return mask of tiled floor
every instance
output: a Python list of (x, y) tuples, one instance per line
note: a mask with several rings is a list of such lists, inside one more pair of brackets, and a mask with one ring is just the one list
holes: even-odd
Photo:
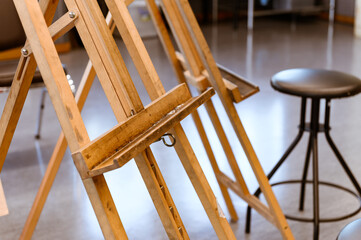
[[(343, 71), (361, 77), (361, 41), (353, 37), (352, 26), (336, 24), (334, 29), (329, 28), (327, 22), (315, 20), (300, 20), (295, 22), (268, 19), (256, 19), (254, 33), (247, 33), (244, 21), (238, 30), (233, 30), (231, 24), (203, 27), (207, 39), (217, 61), (260, 86), (261, 92), (237, 105), (237, 109), (263, 167), (267, 173), (283, 153), (297, 132), (300, 99), (274, 92), (269, 84), (270, 76), (283, 69), (298, 67), (325, 68)], [(33, 138), (40, 94), (39, 88), (30, 92), (1, 175), (11, 215), (0, 218), (0, 240), (13, 240), (19, 237), (58, 136), (60, 128), (49, 99), (47, 98), (41, 139), (37, 142)], [(67, 152), (35, 232), (33, 239), (104, 239), (69, 152)], [(106, 175), (121, 218), (130, 239), (168, 239), (133, 161), (121, 168)], [(152, 147), (169, 188), (191, 239), (217, 239), (210, 223), (173, 149), (156, 142)], [(361, 179), (361, 95), (355, 97), (333, 101), (331, 114), (332, 136), (358, 179)], [(97, 80), (93, 86), (83, 112), (83, 116), (91, 138), (95, 137), (117, 123)], [(240, 220), (231, 225), (238, 239), (282, 239), (277, 230), (257, 214), (253, 214), (252, 234), (244, 234), (246, 204), (232, 193)], [(321, 214), (325, 217), (341, 214), (353, 209), (358, 204), (351, 196), (337, 190), (321, 187)], [(324, 138), (320, 134), (320, 179), (352, 187), (328, 147)], [(206, 155), (191, 119), (187, 118), (182, 123), (206, 175), (227, 217), (229, 217)], [(169, 89), (176, 85), (176, 80), (158, 38), (144, 40), (165, 87)], [(257, 184), (218, 98), (214, 97), (214, 101), (246, 180), (252, 192), (257, 188)], [(307, 140), (307, 135), (273, 180), (300, 178)], [(84, 50), (76, 50), (61, 57), (77, 85), (87, 61)], [(278, 187), (274, 189), (284, 211), (297, 214), (297, 188), (287, 187)], [(203, 107), (200, 111), (220, 165), (225, 172), (230, 173), (223, 153), (217, 141), (215, 133)], [(338, 222), (321, 224), (320, 240), (335, 239), (342, 227), (353, 219)], [(312, 239), (312, 224), (288, 221), (297, 240)], [(122, 52), (138, 89), (144, 93), (134, 67), (122, 46)], [(311, 216), (313, 207), (308, 203), (304, 215)], [(7, 94), (0, 94), (1, 104), (5, 102)], [(149, 103), (149, 98), (143, 93), (142, 98), (145, 104)], [(312, 203), (312, 195), (309, 191), (307, 201)]]

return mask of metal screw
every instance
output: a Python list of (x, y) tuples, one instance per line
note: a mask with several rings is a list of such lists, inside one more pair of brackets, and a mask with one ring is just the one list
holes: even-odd
[(27, 56), (29, 52), (28, 51), (27, 49), (23, 48), (22, 50), (21, 48), (21, 53), (25, 56)]
[(69, 17), (71, 18), (75, 18), (76, 16), (76, 14), (75, 13), (71, 11), (70, 13), (69, 11)]

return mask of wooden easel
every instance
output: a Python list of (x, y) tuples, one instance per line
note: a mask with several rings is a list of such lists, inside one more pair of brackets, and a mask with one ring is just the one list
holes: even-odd
[(187, 82), (197, 88), (200, 93), (204, 92), (210, 86), (214, 87), (218, 95), (222, 102), (230, 121), (247, 157), (267, 202), (268, 206), (264, 204), (257, 198), (250, 193), (235, 158), (212, 101), (205, 102), (205, 106), (217, 133), (235, 178), (235, 181), (221, 171), (214, 156), (203, 126), (197, 111), (191, 113), (202, 140), (230, 214), (232, 219), (236, 221), (238, 217), (228, 192), (228, 188), (234, 192), (266, 219), (277, 227), (284, 239), (294, 239), (293, 235), (291, 231), (268, 181), (244, 128), (234, 105), (259, 91), (258, 87), (254, 86), (235, 74), (216, 63), (189, 4), (188, 0), (158, 0), (179, 48), (182, 53), (176, 52), (164, 22), (157, 6), (154, 0), (146, 0), (146, 2), (161, 41), (180, 83)]
[[(58, 1), (50, 0), (13, 0), (18, 12), (28, 39), (23, 52), (0, 122), (0, 171), (2, 167), (27, 94), (37, 64), (38, 65), (64, 133), (60, 136), (53, 159), (59, 158), (66, 145), (64, 135), (69, 145), (76, 166), (79, 172), (97, 217), (105, 239), (128, 239), (125, 232), (103, 175), (106, 172), (121, 167), (134, 158), (168, 235), (172, 239), (185, 239), (189, 238), (151, 151), (149, 145), (161, 137), (168, 129), (174, 135), (177, 141), (175, 149), (196, 191), (217, 234), (220, 239), (236, 239), (216, 200), (179, 122), (211, 97), (215, 92), (210, 88), (198, 97), (192, 98), (186, 86), (182, 84), (166, 93), (127, 10), (125, 2), (116, 0), (105, 0), (133, 61), (153, 102), (144, 108), (109, 29), (96, 2), (92, 0), (64, 0), (70, 11), (56, 21), (50, 26)], [(85, 75), (90, 79), (97, 74), (119, 124), (95, 140), (90, 141), (76, 102), (82, 108), (92, 81), (83, 81), (75, 99), (68, 84), (53, 41), (75, 26), (94, 66), (94, 71), (89, 63)], [(51, 161), (48, 168), (57, 169), (59, 162)], [(29, 239), (32, 235), (22, 235), (20, 238)], [(40, 186), (49, 190), (51, 185)], [(56, 177), (45, 175), (50, 178)]]

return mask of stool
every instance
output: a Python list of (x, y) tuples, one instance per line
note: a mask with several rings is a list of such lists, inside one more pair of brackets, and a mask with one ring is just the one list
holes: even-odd
[[(358, 94), (361, 90), (361, 80), (353, 76), (341, 72), (325, 70), (305, 69), (288, 69), (280, 72), (274, 75), (271, 80), (271, 84), (274, 89), (280, 92), (301, 97), (301, 115), (298, 135), (275, 166), (267, 176), (270, 180), (296, 146), (302, 137), (305, 130), (310, 133), (303, 173), (302, 180), (286, 181), (273, 184), (271, 186), (282, 184), (297, 183), (301, 183), (301, 188), (299, 206), (299, 210), (302, 211), (304, 207), (305, 189), (306, 183), (313, 183), (313, 219), (295, 217), (286, 215), (286, 218), (298, 221), (309, 222), (314, 222), (314, 239), (318, 239), (319, 233), (319, 223), (337, 221), (350, 217), (358, 213), (361, 209), (361, 207), (350, 214), (332, 219), (320, 219), (319, 212), (319, 184), (330, 186), (349, 192), (358, 198), (361, 204), (361, 189), (357, 181), (330, 136), (329, 132), (331, 128), (329, 124), (330, 112), (330, 101), (334, 98), (338, 98), (347, 97)], [(324, 132), (327, 140), (335, 155), (356, 189), (357, 193), (338, 185), (333, 184), (326, 182), (319, 181), (318, 176), (318, 149), (317, 138), (318, 132)], [(319, 123), (320, 99), (326, 100), (324, 125)], [(305, 123), (306, 108), (306, 104), (309, 97), (312, 101), (311, 108), (311, 123)], [(307, 181), (307, 172), (310, 160), (311, 152), (313, 161), (313, 181)], [(246, 233), (250, 232), (251, 209), (249, 206), (247, 210)], [(258, 197), (261, 192), (259, 188), (254, 195)]]
[(359, 240), (361, 236), (361, 219), (358, 219), (346, 225), (341, 231), (338, 236), (336, 240)]

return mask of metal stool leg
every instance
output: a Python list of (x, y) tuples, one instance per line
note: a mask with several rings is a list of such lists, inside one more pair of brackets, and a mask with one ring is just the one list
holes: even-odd
[(318, 147), (317, 138), (319, 123), (319, 107), (320, 99), (312, 99), (312, 103), (311, 124), (311, 134), (313, 139), (312, 141), (312, 145), (313, 167), (313, 194), (314, 228), (314, 238), (312, 239), (317, 240), (319, 237), (319, 218), (320, 220), (319, 213), (320, 212), (319, 205), (319, 190), (318, 167)]
[[(299, 131), (296, 137), (281, 158), (267, 176), (268, 179), (270, 180), (272, 177), (285, 161), (289, 155), (293, 150), (299, 142), (303, 135), (305, 128), (305, 123), (306, 103), (307, 98), (302, 98), (301, 107), (301, 116), (300, 120)], [(250, 233), (251, 212), (252, 207), (248, 206), (247, 208), (246, 219), (246, 226), (245, 231), (246, 233)], [(257, 198), (259, 196), (261, 192), (260, 188), (258, 188), (254, 194)]]
[(42, 121), (43, 111), (44, 110), (45, 96), (47, 91), (45, 87), (42, 90), (40, 102), (40, 106), (38, 115), (37, 124), (35, 135), (35, 137), (36, 139), (40, 139), (40, 133)]
[(350, 179), (357, 191), (360, 196), (361, 196), (361, 188), (359, 184), (349, 168), (341, 154), (334, 143), (329, 133), (330, 127), (329, 128), (330, 108), (330, 101), (328, 100), (326, 100), (326, 104), (325, 121), (325, 133), (326, 139), (341, 165)]
[(300, 195), (299, 206), (299, 210), (302, 211), (304, 210), (304, 206), (305, 190), (307, 176), (310, 159), (311, 152), (313, 144), (313, 139), (312, 134), (310, 134), (307, 148), (307, 152), (305, 160), (304, 168), (303, 173), (301, 185)]

